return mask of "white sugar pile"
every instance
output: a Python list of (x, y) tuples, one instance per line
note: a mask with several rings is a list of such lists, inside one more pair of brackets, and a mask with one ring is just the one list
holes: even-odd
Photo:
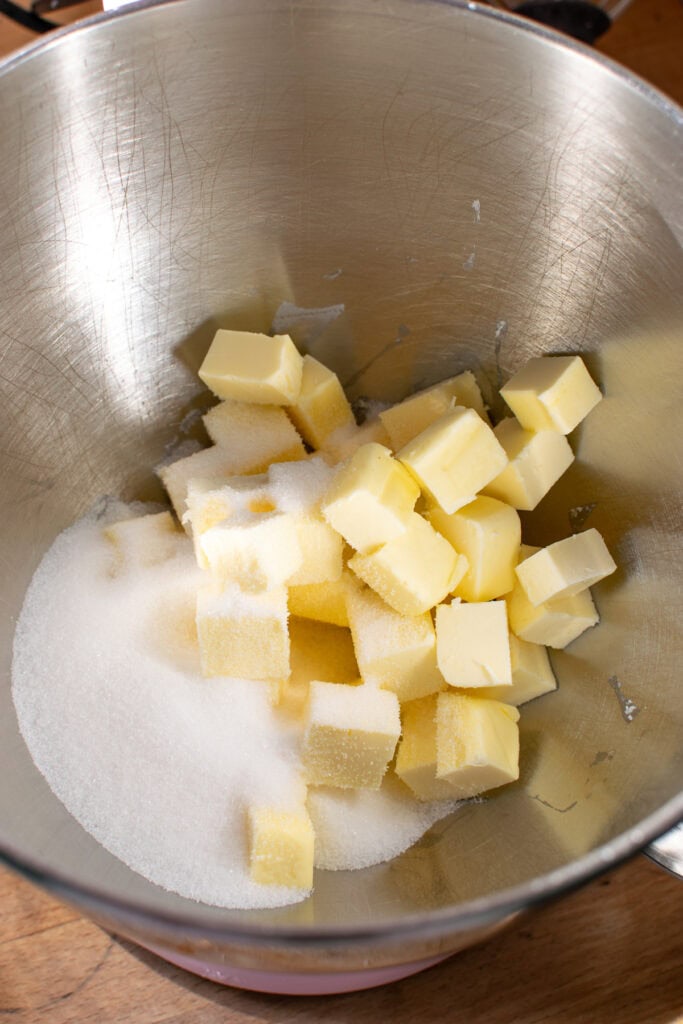
[[(93, 516), (77, 523), (58, 537), (32, 579), (15, 633), (12, 687), (20, 728), (35, 763), (67, 810), (107, 849), (148, 880), (188, 898), (228, 908), (267, 908), (295, 902), (306, 896), (305, 891), (255, 884), (248, 875), (245, 827), (246, 805), (253, 802), (294, 810), (304, 797), (299, 760), (300, 728), (270, 705), (266, 683), (233, 679), (206, 679), (201, 676), (194, 632), (195, 593), (202, 576), (194, 561), (191, 542), (179, 533), (177, 553), (168, 562), (110, 577), (111, 548), (102, 535), (102, 523)], [(388, 783), (377, 793), (349, 793), (322, 789), (309, 791), (309, 807), (317, 830), (316, 863), (321, 867), (344, 869), (367, 866), (391, 858), (413, 842), (452, 806), (421, 805), (395, 784)]]
[[(388, 775), (380, 790), (351, 790), (316, 787), (309, 789), (308, 808), (314, 827), (316, 839), (316, 866), (332, 870), (367, 867), (397, 856), (418, 840), (430, 826), (457, 807), (456, 801), (441, 803), (419, 803), (406, 796), (404, 787), (397, 778)], [(378, 850), (382, 850), (382, 856), (378, 857)]]

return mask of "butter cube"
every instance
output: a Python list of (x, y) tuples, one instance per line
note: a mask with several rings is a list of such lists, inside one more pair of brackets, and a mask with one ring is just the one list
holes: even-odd
[(534, 606), (574, 595), (590, 587), (616, 570), (616, 565), (611, 557), (602, 537), (596, 529), (590, 529), (542, 548), (517, 566), (516, 573), (527, 597)]
[(459, 375), (422, 390), (380, 413), (380, 418), (389, 435), (391, 446), (396, 450), (400, 449), (443, 415), (451, 411), (456, 405), (474, 409), (483, 420), (488, 423), (482, 396), (474, 375), (469, 370)]
[(526, 642), (510, 633), (509, 639), (512, 674), (512, 686), (499, 686), (480, 688), (475, 691), (477, 696), (498, 700), (514, 706), (519, 706), (533, 699), (555, 690), (557, 685), (546, 648), (540, 645)]
[(228, 478), (225, 482), (218, 482), (214, 480), (192, 479), (188, 482), (186, 502), (186, 511), (182, 519), (182, 524), (192, 537), (197, 564), (206, 570), (209, 566), (202, 548), (201, 537), (206, 531), (237, 515), (248, 513), (259, 514), (275, 510), (267, 489), (268, 479), (265, 474), (255, 474), (251, 476), (236, 476)]
[[(203, 568), (209, 567), (202, 546), (202, 534), (213, 526), (227, 525), (227, 520), (237, 517), (257, 521), (258, 517), (277, 512), (297, 513), (307, 521), (312, 520), (310, 542), (307, 550), (312, 558), (316, 556), (324, 557), (325, 561), (313, 572), (320, 578), (321, 574), (340, 572), (341, 542), (315, 511), (334, 473), (320, 457), (306, 458), (295, 462), (273, 463), (266, 474), (253, 474), (245, 476), (234, 476), (217, 485), (215, 481), (189, 480), (183, 524), (189, 527), (194, 541), (198, 564)], [(302, 525), (297, 518), (297, 535), (302, 535)], [(336, 559), (330, 568), (330, 558)]]
[(218, 330), (198, 372), (200, 378), (219, 398), (270, 405), (290, 405), (297, 401), (301, 385), (303, 364), (302, 358), (288, 334), (271, 337), (261, 334), (228, 330)]
[(269, 467), (268, 476), (271, 497), (274, 504), (280, 511), (296, 513), (319, 512), (321, 502), (336, 475), (336, 469), (329, 466), (322, 455), (315, 455), (299, 461), (283, 463), (274, 463)]
[(331, 683), (360, 684), (359, 671), (349, 630), (325, 623), (291, 617), (289, 623), (291, 675), (282, 683), (280, 707), (295, 717), (300, 717), (304, 711), (311, 681), (323, 679)]
[(509, 462), (505, 469), (484, 488), (484, 493), (506, 502), (516, 509), (533, 510), (574, 460), (574, 454), (564, 435), (554, 430), (541, 430), (535, 433), (524, 429), (514, 418), (505, 418), (494, 429), (495, 435), (507, 454)]
[(217, 446), (213, 446), (196, 452), (172, 462), (160, 466), (156, 471), (168, 493), (178, 519), (182, 522), (187, 511), (186, 501), (190, 481), (199, 479), (219, 483), (242, 471), (235, 453)]
[(315, 785), (327, 785), (345, 788), (379, 788), (398, 741), (401, 729), (398, 698), (393, 693), (365, 686), (353, 686), (313, 680), (310, 685), (303, 749), (303, 761), (308, 782)]
[(455, 794), (448, 783), (436, 778), (437, 764), (437, 697), (433, 695), (409, 702), (402, 709), (402, 735), (397, 751), (395, 766), (395, 772), (420, 800), (426, 801), (455, 799)]
[(348, 460), (364, 445), (374, 442), (387, 448), (391, 447), (390, 438), (380, 418), (375, 417), (368, 420), (359, 426), (351, 426), (341, 427), (327, 438), (321, 450), (335, 463)]
[(444, 511), (451, 513), (472, 501), (478, 492), (505, 468), (507, 457), (492, 430), (473, 409), (456, 407), (453, 411), (444, 415), (397, 452), (397, 457), (413, 474), (422, 488)]
[(450, 544), (418, 513), (410, 513), (402, 534), (368, 554), (357, 553), (348, 561), (348, 566), (392, 608), (403, 616), (420, 616), (443, 600), (454, 588), (468, 566), (465, 558), (458, 556)]
[(286, 513), (256, 511), (239, 513), (202, 533), (199, 538), (201, 556), (212, 575), (218, 580), (235, 582), (246, 591), (267, 591), (281, 586), (295, 574), (302, 564), (302, 553), (299, 541), (296, 516)]
[(246, 593), (235, 586), (223, 588), (211, 581), (198, 590), (196, 621), (202, 671), (206, 677), (221, 676), (262, 680), (287, 678), (289, 674), (289, 638), (287, 624), (287, 596), (285, 587), (258, 594)]
[(544, 356), (532, 359), (506, 383), (500, 393), (523, 427), (531, 431), (554, 430), (566, 435), (571, 432), (601, 400), (602, 395), (579, 356)]
[(318, 515), (312, 514), (303, 514), (296, 517), (296, 530), (302, 557), (301, 565), (288, 580), (288, 586), (294, 586), (323, 583), (340, 579), (343, 568), (343, 542), (341, 536)]
[(363, 553), (402, 534), (419, 494), (419, 488), (408, 472), (392, 456), (389, 450), (375, 442), (362, 446), (339, 470), (322, 503), (322, 513), (328, 522), (352, 547)]
[(491, 497), (481, 496), (450, 515), (437, 507), (430, 510), (429, 519), (434, 528), (446, 538), (456, 551), (464, 555), (468, 562), (468, 569), (454, 589), (454, 593), (467, 601), (475, 602), (488, 601), (499, 597), (511, 591), (516, 581), (515, 573), (521, 540), (521, 524), (519, 515), (513, 508)]
[(131, 518), (114, 523), (104, 528), (103, 535), (114, 547), (114, 561), (112, 567), (112, 574), (117, 574), (125, 569), (144, 568), (159, 564), (173, 557), (177, 553), (179, 539), (183, 536), (178, 530), (172, 516), (168, 511)]
[(289, 406), (288, 413), (304, 440), (313, 448), (321, 448), (332, 434), (341, 428), (355, 426), (355, 418), (338, 377), (335, 373), (310, 355), (303, 357), (301, 388), (295, 403)]
[(347, 586), (350, 574), (344, 571), (338, 580), (329, 580), (321, 583), (290, 586), (288, 592), (288, 598), (290, 614), (296, 616), (342, 627), (349, 627), (346, 603)]
[(510, 629), (521, 640), (558, 649), (563, 649), (584, 632), (599, 622), (599, 616), (595, 607), (589, 590), (534, 606), (528, 599), (520, 582), (505, 599), (507, 604)]
[(236, 453), (240, 461), (239, 473), (263, 472), (273, 462), (287, 462), (305, 458), (306, 450), (300, 437), (285, 411), (280, 407), (233, 401), (224, 401), (210, 409), (202, 419), (213, 443)]
[(253, 806), (248, 809), (248, 839), (250, 874), (253, 881), (263, 885), (274, 885), (309, 890), (313, 883), (314, 849), (314, 829), (308, 813), (303, 809), (294, 813), (270, 807)]
[(438, 666), (446, 682), (457, 687), (487, 687), (493, 685), (511, 686), (512, 679), (506, 605), (504, 601), (465, 604), (457, 600), (450, 605), (440, 605), (436, 610), (436, 638)]
[(519, 713), (517, 709), (500, 702), (483, 698), (448, 692), (437, 695), (437, 779), (448, 783), (456, 797), (465, 799), (516, 780), (519, 776)]
[(436, 637), (430, 613), (412, 617), (401, 615), (392, 609), (371, 590), (357, 585), (348, 589), (347, 606), (349, 620), (358, 667), (363, 678), (370, 678), (382, 688), (394, 692), (401, 702), (411, 701), (446, 688), (436, 663)]

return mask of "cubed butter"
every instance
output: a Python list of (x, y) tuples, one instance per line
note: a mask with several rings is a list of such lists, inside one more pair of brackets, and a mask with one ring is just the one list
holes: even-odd
[(534, 606), (528, 599), (519, 580), (513, 590), (505, 599), (507, 604), (510, 629), (521, 640), (562, 650), (588, 629), (599, 622), (599, 617), (589, 590), (585, 590), (573, 596), (561, 598)]
[(358, 553), (349, 560), (348, 566), (392, 608), (404, 616), (420, 616), (442, 601), (455, 587), (467, 568), (467, 560), (456, 553), (450, 544), (418, 513), (409, 513), (405, 530), (401, 535), (367, 554)]
[(302, 557), (301, 565), (288, 580), (288, 586), (294, 586), (323, 583), (340, 579), (343, 568), (343, 539), (320, 515), (310, 513), (296, 516), (296, 530)]
[(342, 627), (349, 627), (346, 603), (346, 590), (350, 574), (344, 571), (338, 580), (329, 580), (322, 583), (290, 586), (288, 590), (288, 598), (290, 614), (296, 616)]
[(553, 691), (558, 687), (550, 662), (547, 650), (544, 646), (523, 641), (511, 633), (509, 637), (512, 678), (512, 686), (499, 686), (480, 688), (475, 691), (477, 696), (498, 700), (517, 707), (540, 696)]
[(246, 593), (236, 586), (221, 587), (211, 580), (198, 590), (196, 621), (202, 671), (206, 677), (222, 676), (263, 680), (273, 679), (280, 680), (289, 676), (289, 639), (287, 619), (287, 595), (285, 587), (262, 593)]
[(179, 521), (183, 522), (187, 509), (186, 501), (190, 482), (195, 479), (217, 484), (242, 471), (238, 456), (234, 452), (218, 446), (213, 446), (192, 453), (177, 460), (160, 466), (156, 471), (168, 494)]
[(519, 776), (519, 713), (516, 708), (495, 700), (448, 692), (437, 695), (437, 779), (448, 783), (457, 798), (468, 798), (516, 780)]
[(457, 406), (453, 411), (444, 415), (397, 452), (397, 457), (412, 473), (422, 488), (444, 511), (451, 513), (472, 501), (479, 491), (505, 468), (508, 458), (491, 429), (474, 410)]
[(321, 501), (335, 478), (336, 469), (328, 465), (323, 456), (317, 454), (295, 462), (274, 463), (269, 467), (268, 476), (271, 497), (274, 504), (280, 511), (296, 513), (319, 513)]
[(210, 409), (203, 418), (207, 432), (214, 443), (237, 454), (242, 463), (239, 472), (262, 472), (273, 462), (287, 462), (305, 458), (306, 451), (300, 436), (282, 407), (235, 401), (224, 401)]
[(437, 506), (430, 510), (429, 519), (435, 529), (447, 539), (454, 549), (465, 556), (468, 562), (467, 571), (454, 589), (454, 593), (467, 601), (476, 602), (492, 600), (511, 591), (516, 581), (515, 573), (521, 540), (521, 524), (519, 515), (512, 507), (491, 497), (481, 496), (450, 515)]
[(395, 772), (420, 800), (426, 801), (455, 799), (455, 794), (448, 783), (436, 778), (437, 764), (437, 699), (435, 694), (421, 699), (411, 701), (402, 707), (402, 735), (398, 746), (395, 764)]
[(103, 535), (113, 546), (114, 557), (111, 571), (113, 575), (125, 570), (154, 566), (172, 558), (178, 550), (178, 541), (182, 537), (170, 512), (162, 512), (132, 518), (113, 523), (104, 528)]
[(405, 531), (407, 522), (419, 495), (419, 487), (402, 465), (393, 458), (389, 450), (376, 443), (370, 443), (360, 448), (338, 471), (322, 503), (322, 513), (330, 525), (355, 549), (363, 553), (399, 536)]
[(571, 432), (602, 399), (601, 392), (592, 379), (580, 356), (543, 356), (533, 358), (506, 383), (500, 393), (522, 426), (531, 431), (556, 430), (565, 435)]
[(311, 681), (323, 679), (331, 683), (360, 684), (359, 672), (350, 631), (330, 624), (299, 618), (289, 618), (290, 651), (290, 676), (281, 684), (280, 707), (296, 718), (303, 714)]
[(466, 688), (495, 686), (511, 686), (512, 678), (506, 604), (503, 600), (478, 603), (463, 603), (456, 599), (451, 605), (439, 605), (436, 610), (436, 638), (438, 666), (446, 682), (453, 686)]
[(398, 741), (401, 729), (398, 698), (393, 693), (367, 686), (354, 686), (323, 681), (312, 681), (310, 686), (303, 746), (303, 761), (307, 780), (310, 784), (335, 786), (343, 788), (379, 788)]
[(306, 890), (311, 889), (313, 882), (314, 850), (314, 829), (308, 813), (303, 808), (297, 812), (290, 812), (271, 807), (253, 806), (248, 809), (248, 839), (250, 874), (253, 881), (263, 885), (273, 885)]
[(473, 409), (488, 423), (481, 392), (471, 371), (466, 371), (454, 377), (422, 390), (380, 413), (380, 418), (389, 435), (391, 447), (395, 450), (400, 449), (443, 415), (452, 410), (456, 405)]
[(218, 330), (199, 370), (199, 377), (219, 398), (270, 405), (291, 405), (297, 401), (302, 381), (303, 360), (288, 334), (271, 337), (261, 334), (229, 330)]
[(305, 441), (313, 448), (321, 448), (333, 433), (341, 429), (355, 426), (355, 418), (338, 377), (335, 373), (310, 355), (303, 357), (301, 387), (296, 402), (288, 407), (289, 416)]
[(296, 515), (266, 511), (262, 513), (257, 511), (239, 513), (202, 533), (199, 538), (201, 556), (212, 575), (219, 581), (236, 583), (246, 591), (267, 591), (283, 585), (295, 574), (302, 564), (302, 552), (300, 547)]
[(507, 454), (508, 464), (502, 472), (484, 487), (484, 493), (507, 503), (516, 509), (533, 510), (574, 460), (574, 454), (565, 436), (554, 430), (542, 430), (535, 432), (524, 429), (513, 417), (502, 420), (494, 429), (495, 435)]
[(268, 477), (264, 474), (255, 474), (251, 476), (234, 476), (221, 483), (214, 480), (192, 479), (188, 481), (186, 504), (186, 511), (182, 519), (182, 524), (192, 537), (197, 564), (202, 568), (208, 569), (208, 563), (202, 549), (201, 538), (206, 531), (235, 516), (247, 513), (253, 515), (275, 510), (268, 492)]
[(401, 702), (411, 701), (446, 688), (436, 662), (436, 639), (431, 615), (427, 612), (421, 615), (408, 617), (397, 613), (370, 589), (357, 585), (349, 588), (347, 599), (347, 609), (356, 657), (361, 676), (372, 680), (382, 688), (394, 692)]
[(616, 570), (616, 565), (611, 556), (600, 533), (594, 529), (589, 529), (541, 549), (519, 564), (516, 569), (517, 576), (526, 595), (532, 605), (537, 606), (545, 602), (568, 597), (577, 594), (598, 582)]

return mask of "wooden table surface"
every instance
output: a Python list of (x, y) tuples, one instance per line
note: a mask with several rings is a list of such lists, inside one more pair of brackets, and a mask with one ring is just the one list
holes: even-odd
[[(543, 908), (494, 939), (416, 977), (375, 990), (336, 997), (305, 999), (259, 995), (222, 988), (176, 969), (126, 943), (114, 939), (77, 914), (8, 872), (0, 872), (0, 1020), (20, 1024), (310, 1024), (324, 1019), (331, 1024), (362, 1024), (382, 1019), (398, 1024), (419, 1019), (468, 1024), (665, 1024), (683, 1021), (683, 885), (641, 856), (563, 900)], [(636, 0), (598, 46), (601, 51), (622, 62), (683, 104), (683, 9), (680, 0)], [(0, 17), (0, 56), (30, 41), (32, 36)], [(66, 21), (98, 9), (96, 2), (73, 9), (62, 17)]]

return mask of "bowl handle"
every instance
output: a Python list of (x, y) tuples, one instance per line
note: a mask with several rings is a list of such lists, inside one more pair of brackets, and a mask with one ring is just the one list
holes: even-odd
[(651, 843), (645, 848), (644, 853), (658, 864), (683, 881), (683, 821), (668, 832)]

